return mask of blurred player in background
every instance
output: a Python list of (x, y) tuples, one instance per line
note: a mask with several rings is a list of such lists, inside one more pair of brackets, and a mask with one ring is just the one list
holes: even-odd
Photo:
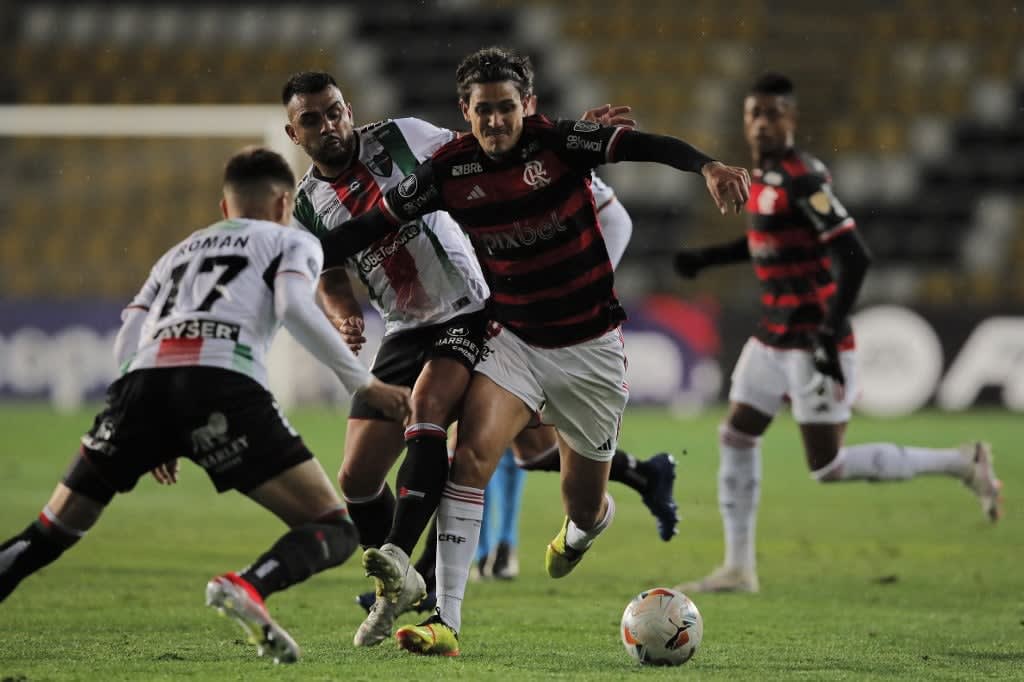
[(302, 232), (288, 229), (295, 179), (281, 155), (254, 147), (234, 155), (226, 166), (221, 207), (226, 219), (194, 233), (162, 256), (125, 313), (115, 344), (115, 358), (125, 373), (109, 387), (107, 404), (83, 439), (81, 450), (35, 522), (0, 547), (0, 602), (24, 579), (57, 559), (90, 529), (116, 494), (131, 491), (140, 477), (150, 469), (161, 483), (177, 481), (177, 456), (184, 452), (207, 472), (218, 492), (236, 489), (279, 517), (291, 529), (244, 571), (213, 577), (206, 589), (206, 603), (235, 618), (259, 650), (280, 662), (294, 662), (301, 652), (292, 638), (269, 616), (264, 599), (346, 560), (357, 546), (357, 533), (323, 469), (288, 423), (266, 387), (265, 352), (281, 322), (317, 358), (335, 372), (347, 389), (396, 420), (409, 416), (409, 389), (383, 384), (368, 373), (315, 305), (314, 293), (323, 261), (319, 242)]
[(999, 516), (999, 481), (995, 478), (989, 446), (975, 442), (956, 449), (929, 449), (882, 443), (843, 446), (843, 438), (857, 392), (854, 339), (848, 318), (871, 260), (853, 220), (833, 194), (830, 175), (822, 162), (793, 146), (798, 109), (792, 82), (785, 75), (765, 74), (752, 85), (744, 101), (744, 130), (752, 155), (753, 183), (747, 209), (751, 216), (746, 236), (722, 245), (680, 251), (674, 259), (677, 272), (692, 279), (705, 267), (751, 261), (761, 285), (762, 318), (756, 332), (746, 343), (732, 375), (729, 415), (720, 430), (719, 505), (725, 532), (725, 563), (706, 578), (677, 586), (683, 592), (728, 591), (756, 592), (759, 587), (755, 561), (755, 528), (761, 476), (760, 438), (787, 398), (800, 429), (810, 474), (819, 482), (905, 480), (921, 474), (943, 474), (960, 480), (979, 497), (984, 514), (994, 522)]
[[(549, 545), (545, 561), (549, 575), (558, 579), (572, 571), (615, 514), (606, 486), (628, 392), (625, 383), (625, 357), (619, 326), (626, 316), (613, 291), (612, 268), (598, 223), (590, 185), (590, 170), (603, 163), (626, 160), (658, 162), (703, 175), (721, 212), (746, 202), (750, 178), (744, 169), (725, 166), (678, 139), (584, 121), (551, 122), (542, 116), (525, 117), (534, 78), (529, 60), (501, 48), (486, 48), (466, 58), (457, 71), (460, 106), (474, 133), (446, 145), (386, 194), (379, 206), (335, 230), (323, 243), (332, 265), (409, 220), (436, 210), (447, 210), (470, 236), (492, 288), (490, 338), (472, 380), (460, 417), (457, 451), (438, 511), (438, 614), (420, 625), (400, 628), (396, 635), (403, 647), (415, 653), (457, 655), (462, 600), (479, 533), (483, 490), (505, 446), (539, 414), (558, 429), (565, 517), (561, 530)], [(400, 591), (405, 567), (396, 563), (381, 570), (386, 593)]]

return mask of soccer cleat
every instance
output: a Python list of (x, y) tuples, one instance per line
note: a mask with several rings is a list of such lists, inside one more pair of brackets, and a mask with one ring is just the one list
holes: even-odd
[(250, 584), (235, 573), (231, 572), (214, 578), (209, 581), (206, 588), (206, 605), (217, 609), (220, 614), (231, 617), (241, 626), (247, 637), (248, 641), (257, 646), (259, 655), (272, 657), (275, 663), (294, 663), (300, 658), (300, 649), (290, 635), (271, 618), (260, 595)]
[(656, 519), (659, 537), (664, 541), (669, 541), (678, 531), (677, 526), (679, 519), (678, 508), (673, 496), (673, 488), (676, 475), (676, 461), (669, 453), (659, 453), (644, 462), (645, 475), (649, 478), (647, 488), (642, 495), (642, 500)]
[(515, 548), (511, 547), (508, 543), (502, 542), (497, 547), (491, 567), (491, 573), (494, 578), (504, 580), (511, 580), (518, 576), (519, 572), (519, 564)]
[[(375, 601), (366, 617), (359, 627), (354, 637), (354, 643), (356, 647), (374, 646), (388, 638), (398, 615), (412, 608), (426, 597), (425, 581), (415, 568), (408, 566), (407, 560), (403, 561), (404, 552), (388, 543), (379, 550), (372, 548), (365, 551), (363, 559), (364, 567), (377, 583), (377, 589)], [(400, 587), (396, 594), (393, 588), (395, 575), (401, 578)]]
[[(419, 613), (432, 612), (436, 606), (436, 592), (428, 592), (426, 597), (412, 607), (409, 611), (415, 611)], [(359, 594), (354, 600), (364, 611), (369, 612), (376, 600), (376, 594), (373, 590)]]
[(549, 544), (546, 551), (545, 560), (545, 565), (548, 575), (553, 578), (561, 578), (569, 574), (581, 560), (586, 550), (578, 550), (566, 544), (566, 535), (569, 522), (569, 518), (565, 517), (561, 530)]
[(759, 582), (756, 572), (752, 569), (731, 568), (723, 566), (718, 568), (706, 577), (696, 581), (678, 584), (673, 589), (686, 594), (724, 592), (738, 592), (755, 593), (759, 591)]
[(417, 625), (402, 626), (397, 632), (395, 636), (400, 648), (415, 654), (424, 655), (436, 655), (453, 657), (460, 655), (459, 647), (458, 634), (449, 626), (443, 622), (439, 614), (435, 612), (431, 617)]
[(991, 446), (987, 443), (979, 441), (961, 446), (960, 451), (962, 456), (971, 464), (967, 475), (964, 479), (964, 484), (976, 494), (979, 499), (983, 512), (992, 522), (998, 521), (1001, 515), (1002, 498), (1001, 494), (1002, 482), (995, 476)]

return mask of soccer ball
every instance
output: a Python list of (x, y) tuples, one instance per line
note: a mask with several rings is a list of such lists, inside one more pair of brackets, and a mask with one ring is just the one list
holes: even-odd
[(642, 592), (629, 602), (623, 614), (620, 629), (623, 645), (630, 656), (640, 664), (674, 666), (684, 664), (695, 654), (701, 643), (703, 634), (703, 620), (695, 604), (685, 595), (675, 590), (659, 587)]

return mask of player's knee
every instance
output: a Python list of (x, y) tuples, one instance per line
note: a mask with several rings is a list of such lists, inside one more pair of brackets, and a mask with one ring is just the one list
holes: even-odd
[(339, 565), (348, 559), (359, 544), (358, 532), (345, 510), (339, 509), (317, 519), (318, 532), (323, 536), (323, 546), (327, 548), (324, 553), (329, 566)]
[(357, 471), (344, 467), (339, 471), (338, 478), (339, 487), (346, 501), (350, 503), (361, 503), (370, 501), (378, 496), (383, 491), (383, 481), (373, 480)]
[(83, 455), (79, 454), (69, 468), (62, 480), (63, 484), (69, 489), (95, 502), (101, 506), (107, 506), (117, 491), (105, 481), (90, 460)]
[(819, 483), (830, 483), (840, 481), (842, 477), (842, 456), (843, 452), (841, 449), (828, 452), (820, 452), (808, 453), (808, 459), (811, 472), (811, 477)]
[(449, 414), (452, 410), (450, 401), (434, 392), (427, 391), (414, 394), (411, 399), (412, 407), (412, 421), (436, 424), (447, 424)]
[(458, 447), (452, 463), (451, 481), (457, 484), (481, 488), (486, 486), (495, 465), (482, 449), (471, 444), (465, 444)]

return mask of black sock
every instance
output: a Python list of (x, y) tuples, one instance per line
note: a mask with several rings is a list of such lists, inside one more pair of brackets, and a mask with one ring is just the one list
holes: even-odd
[(448, 476), (448, 456), (446, 444), (447, 433), (444, 428), (435, 424), (421, 423), (410, 426), (406, 431), (407, 454), (396, 478), (396, 484), (399, 488), (394, 520), (387, 542), (399, 547), (410, 554), (438, 507), (444, 485)]
[(622, 483), (643, 494), (648, 486), (648, 479), (645, 469), (644, 462), (639, 462), (632, 456), (621, 449), (617, 449), (612, 459), (609, 480)]
[(436, 559), (437, 537), (437, 519), (435, 514), (429, 529), (424, 537), (424, 548), (414, 567), (421, 575), (424, 579), (427, 593), (434, 592), (436, 587)]
[(389, 485), (385, 484), (380, 494), (372, 499), (364, 502), (354, 502), (346, 500), (349, 514), (359, 533), (360, 544), (365, 548), (379, 547), (384, 543), (392, 524), (395, 512), (395, 497)]
[(58, 528), (41, 513), (39, 519), (26, 528), (22, 533), (7, 540), (0, 548), (0, 603), (14, 590), (21, 580), (54, 561), (79, 540), (82, 535), (76, 535)]
[(560, 455), (558, 447), (556, 445), (546, 452), (527, 462), (517, 462), (522, 470), (533, 471), (560, 471)]
[(312, 575), (341, 564), (353, 553), (358, 543), (357, 531), (344, 512), (340, 511), (323, 517), (315, 522), (296, 527), (280, 538), (269, 551), (264, 554), (239, 575), (248, 582), (265, 598), (274, 593), (306, 580)]

